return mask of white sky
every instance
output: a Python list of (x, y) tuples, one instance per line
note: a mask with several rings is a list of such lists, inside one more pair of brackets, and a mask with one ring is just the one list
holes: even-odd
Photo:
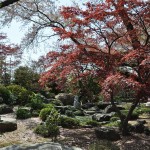
[[(13, 21), (11, 25), (9, 26), (11, 27), (6, 27), (0, 30), (0, 32), (3, 32), (7, 34), (8, 38), (10, 41), (10, 43), (16, 44), (20, 44), (21, 40), (24, 36), (25, 32), (27, 29), (27, 28), (25, 29), (22, 27), (20, 23)], [(24, 52), (23, 58), (25, 62), (26, 61), (27, 61), (31, 59), (37, 59), (40, 55), (48, 53), (47, 52), (46, 50), (45, 52), (44, 43), (42, 47), (38, 47), (38, 52), (34, 53), (36, 52), (30, 49), (28, 51)], [(72, 4), (72, 0), (58, 0), (60, 1), (60, 5), (62, 5), (67, 6)], [(75, 2), (79, 4), (85, 3), (90, 0), (74, 0)], [(147, 1), (149, 0), (144, 0)]]

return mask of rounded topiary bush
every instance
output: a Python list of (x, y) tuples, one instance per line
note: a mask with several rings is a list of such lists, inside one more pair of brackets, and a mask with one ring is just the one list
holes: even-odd
[(48, 126), (47, 126), (44, 124), (40, 125), (39, 125), (35, 128), (34, 132), (43, 136), (44, 137), (51, 137), (52, 139), (56, 139), (56, 137), (60, 134), (59, 127), (57, 125), (51, 124)]
[(21, 105), (22, 105), (26, 104), (30, 102), (30, 98), (33, 93), (32, 92), (27, 90), (23, 87), (18, 85), (11, 85), (7, 86), (7, 89), (13, 94), (16, 99), (16, 104)]
[(31, 98), (30, 105), (33, 110), (41, 110), (44, 106), (43, 100), (42, 99), (40, 95), (38, 94), (33, 94)]
[(42, 109), (40, 112), (39, 116), (43, 122), (44, 121), (48, 118), (47, 117), (52, 113), (50, 112), (57, 111), (54, 107), (53, 105), (48, 105), (47, 107)]
[(74, 118), (67, 117), (65, 116), (61, 116), (59, 121), (59, 125), (60, 125), (64, 128), (76, 128), (80, 126), (80, 121)]
[(17, 119), (26, 119), (31, 117), (31, 114), (29, 109), (22, 108), (18, 108), (17, 112), (16, 110), (16, 115)]

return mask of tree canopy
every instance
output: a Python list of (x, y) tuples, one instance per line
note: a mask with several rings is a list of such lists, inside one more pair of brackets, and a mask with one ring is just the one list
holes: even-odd
[[(128, 120), (131, 114), (139, 102), (150, 97), (150, 51), (149, 47), (150, 41), (150, 32), (149, 27), (150, 23), (149, 14), (150, 11), (148, 2), (141, 2), (134, 0), (128, 1), (122, 0), (118, 1), (108, 0), (95, 5), (90, 2), (86, 4), (86, 8), (84, 9), (77, 7), (63, 7), (60, 13), (67, 25), (63, 27), (53, 27), (54, 32), (58, 34), (62, 42), (59, 49), (48, 53), (46, 58), (48, 61), (48, 71), (43, 74), (41, 78), (41, 83), (47, 82), (47, 79), (56, 80), (61, 86), (65, 84), (69, 76), (72, 76), (72, 81), (79, 80), (90, 74), (95, 77), (99, 77), (99, 82), (102, 86), (102, 93), (105, 99), (111, 101), (112, 105), (116, 108), (122, 122), (123, 129), (122, 133), (126, 133)], [(119, 89), (126, 89), (127, 87), (135, 92), (135, 98), (128, 114), (125, 119), (114, 104), (114, 97), (119, 91)]]

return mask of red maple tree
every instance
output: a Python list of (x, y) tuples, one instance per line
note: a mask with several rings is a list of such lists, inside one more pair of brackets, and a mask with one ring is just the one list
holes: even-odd
[[(110, 100), (118, 113), (122, 124), (122, 133), (127, 134), (127, 127), (130, 116), (137, 105), (140, 101), (150, 96), (150, 32), (149, 28), (150, 24), (150, 19), (149, 17), (150, 9), (149, 3), (144, 1), (132, 0), (128, 1), (122, 0), (117, 1), (113, 0), (106, 0), (99, 3), (100, 4), (87, 3), (84, 9), (77, 7), (63, 7), (61, 11), (61, 16), (63, 17), (66, 24), (64, 27), (54, 27), (53, 30), (59, 35), (62, 42), (59, 49), (48, 53), (46, 58), (47, 62), (47, 71), (42, 76), (40, 82), (44, 85), (49, 79), (54, 80), (60, 85), (64, 85), (68, 78), (74, 81), (80, 80), (86, 76), (91, 75), (99, 78), (99, 84), (101, 84), (103, 88), (102, 93), (105, 99)], [(125, 117), (121, 114), (120, 110), (118, 110), (114, 102), (114, 97), (120, 89), (129, 88), (135, 91), (135, 98), (127, 116)]]

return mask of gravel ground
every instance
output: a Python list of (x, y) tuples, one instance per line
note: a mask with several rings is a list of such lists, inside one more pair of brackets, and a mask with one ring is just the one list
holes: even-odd
[[(22, 120), (17, 120), (17, 125), (18, 127), (16, 131), (10, 132), (5, 133), (0, 136), (0, 147), (2, 147), (15, 144), (26, 144), (35, 143), (48, 142), (52, 140), (49, 138), (44, 138), (34, 133), (33, 130), (36, 126), (38, 124), (41, 122), (39, 118), (28, 118), (30, 119)], [(63, 143), (70, 146), (76, 146), (81, 148), (84, 150), (88, 150), (88, 148), (89, 144), (93, 143), (96, 139), (94, 132), (94, 129), (89, 128), (75, 129), (65, 129), (61, 128), (60, 131), (60, 135), (58, 138), (58, 142)], [(122, 137), (122, 139), (116, 142), (115, 143), (119, 146), (121, 150), (150, 150), (150, 137), (143, 134), (136, 134), (126, 137)], [(14, 114), (6, 114), (8, 115), (3, 115), (3, 117), (10, 117), (15, 118)]]

